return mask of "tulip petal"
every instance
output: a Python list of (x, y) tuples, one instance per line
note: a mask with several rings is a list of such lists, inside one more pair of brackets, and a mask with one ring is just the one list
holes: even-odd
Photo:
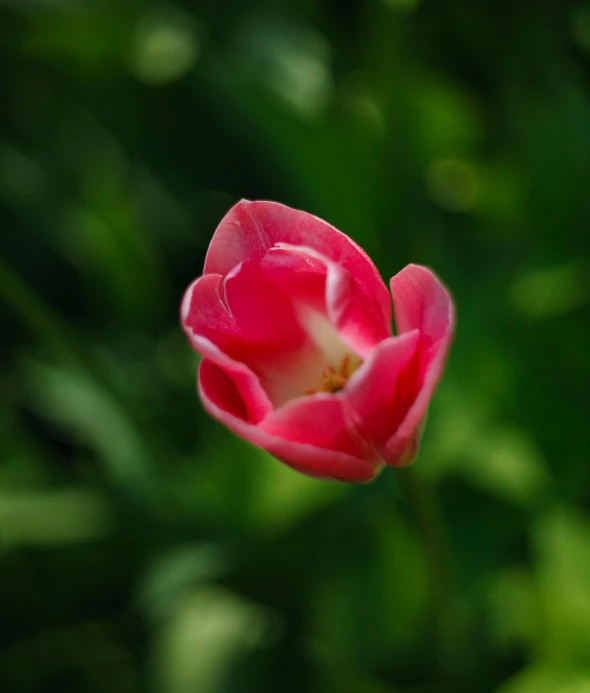
[(290, 297), (267, 280), (261, 271), (259, 260), (244, 261), (224, 278), (220, 275), (208, 274), (196, 280), (186, 292), (181, 312), (183, 326), (194, 347), (198, 350), (194, 337), (199, 334), (230, 358), (243, 363), (258, 376), (262, 385), (276, 406), (317, 386), (325, 365), (323, 354), (301, 325)]
[(355, 430), (372, 448), (375, 454), (382, 460), (385, 456), (385, 445), (406, 416), (407, 408), (403, 394), (400, 390), (403, 386), (408, 370), (412, 367), (420, 341), (419, 330), (413, 330), (400, 336), (388, 338), (379, 344), (352, 377), (343, 391), (339, 394), (342, 399), (345, 417), (351, 430)]
[(277, 289), (265, 279), (259, 268), (259, 262), (243, 262), (224, 278), (220, 275), (208, 274), (197, 279), (188, 289), (183, 302), (182, 314), (184, 327), (195, 334), (201, 334), (215, 343), (224, 351), (233, 357), (248, 363), (300, 348), (306, 340), (306, 335), (299, 325), (291, 301), (285, 293)]
[(419, 331), (415, 330), (399, 337), (392, 337), (381, 343), (353, 376), (344, 389), (337, 393), (320, 393), (288, 402), (270, 414), (259, 424), (259, 428), (270, 434), (295, 443), (306, 443), (322, 448), (339, 451), (366, 460), (376, 468), (382, 462), (384, 445), (406, 413), (397, 409), (396, 388), (399, 377), (410, 363), (415, 353), (419, 338)]
[(258, 377), (244, 364), (232, 359), (218, 349), (212, 342), (198, 335), (188, 334), (192, 345), (204, 358), (201, 364), (207, 362), (223, 373), (225, 377), (219, 379), (221, 389), (218, 395), (225, 404), (224, 406), (236, 416), (251, 423), (257, 423), (273, 411), (273, 406)]
[(380, 314), (384, 324), (389, 325), (391, 321), (391, 298), (374, 264), (364, 251), (348, 237), (326, 222), (312, 215), (275, 202), (242, 200), (227, 213), (215, 232), (206, 257), (204, 272), (225, 275), (243, 260), (255, 258), (261, 259), (269, 249), (280, 243), (312, 248), (350, 273), (362, 291)]
[(307, 306), (326, 315), (341, 339), (353, 353), (365, 358), (376, 345), (391, 335), (390, 323), (384, 323), (382, 313), (377, 310), (374, 301), (368, 299), (367, 295), (349, 272), (320, 253), (308, 247), (294, 246), (281, 242), (267, 252), (261, 263), (264, 272), (271, 282), (288, 293), (297, 304)]
[(417, 454), (421, 427), (433, 392), (441, 376), (447, 354), (453, 335), (455, 318), (453, 302), (447, 290), (433, 272), (427, 268), (416, 265), (409, 265), (392, 278), (390, 282), (397, 328), (400, 334), (416, 329), (420, 330), (420, 341), (414, 363), (408, 371), (401, 386), (405, 391), (399, 395), (407, 400), (409, 408), (398, 429), (387, 443), (385, 458), (388, 463), (394, 466), (409, 464)]
[(370, 446), (350, 428), (344, 412), (342, 399), (333, 393), (319, 393), (314, 395), (292, 400), (273, 412), (258, 425), (263, 431), (294, 443), (306, 443), (323, 449), (338, 450), (351, 456), (373, 461), (377, 461)]
[(306, 249), (299, 246), (290, 246), (280, 243), (267, 251), (261, 262), (261, 268), (265, 276), (273, 285), (289, 294), (293, 300), (306, 305), (321, 313), (326, 313), (326, 290), (327, 268), (328, 261), (319, 254), (305, 253)]
[(237, 389), (233, 381), (223, 369), (207, 358), (200, 364), (199, 375), (199, 392), (205, 409), (215, 418), (224, 424), (231, 430), (255, 445), (264, 449), (285, 463), (297, 470), (311, 476), (354, 482), (363, 482), (371, 480), (378, 471), (378, 466), (373, 463), (338, 450), (321, 448), (307, 442), (296, 442), (280, 437), (244, 420)]

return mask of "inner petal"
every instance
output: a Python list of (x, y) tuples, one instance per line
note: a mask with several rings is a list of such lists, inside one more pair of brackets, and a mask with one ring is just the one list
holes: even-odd
[(196, 335), (204, 336), (230, 357), (247, 365), (255, 373), (274, 408), (310, 392), (336, 392), (344, 387), (348, 379), (361, 362), (360, 358), (343, 339), (328, 315), (326, 300), (328, 273), (325, 263), (298, 254), (283, 251), (268, 255), (262, 260), (247, 260), (223, 278), (218, 275), (206, 275), (196, 282), (187, 300), (185, 324)]
[(350, 376), (357, 370), (362, 361), (358, 355), (350, 351), (349, 347), (344, 343), (339, 334), (326, 316), (313, 309), (301, 305), (298, 311), (302, 325), (322, 356), (321, 375), (318, 382), (318, 373), (317, 368), (310, 375), (310, 379), (315, 379), (316, 383), (304, 392), (308, 394), (320, 391), (325, 392), (335, 392), (343, 389)]
[(358, 367), (362, 361), (343, 340), (335, 325), (329, 320), (326, 302), (326, 290), (328, 275), (327, 265), (313, 257), (274, 248), (260, 263), (266, 277), (280, 290), (285, 292), (290, 298), (297, 321), (307, 338), (303, 347), (295, 354), (288, 356), (288, 367), (283, 369), (284, 362), (275, 363), (275, 367), (266, 368), (263, 376), (269, 396), (276, 407), (290, 400), (303, 395), (320, 391), (333, 392), (342, 389), (350, 376)]
[(271, 363), (266, 363), (259, 374), (264, 388), (275, 407), (300, 396), (317, 392), (333, 392), (343, 389), (349, 378), (362, 362), (358, 355), (351, 352), (327, 318), (317, 310), (295, 300), (294, 307), (300, 325), (307, 337), (304, 345), (295, 351), (281, 355)]

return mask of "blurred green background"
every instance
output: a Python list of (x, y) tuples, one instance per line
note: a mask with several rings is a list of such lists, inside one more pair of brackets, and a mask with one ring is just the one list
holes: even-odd
[[(5, 693), (590, 693), (590, 648), (590, 2), (558, 0), (189, 0), (0, 0), (0, 692)], [(196, 361), (177, 324), (182, 291), (200, 272), (209, 240), (221, 216), (240, 198), (278, 200), (323, 217), (364, 245), (387, 279), (410, 261), (432, 266), (450, 287), (458, 307), (458, 332), (445, 377), (436, 395), (415, 472), (427, 495), (439, 498), (440, 539), (451, 554), (453, 582), (433, 572), (410, 491), (397, 471), (388, 469), (372, 484), (359, 487), (304, 478), (230, 434), (204, 414), (194, 391)]]

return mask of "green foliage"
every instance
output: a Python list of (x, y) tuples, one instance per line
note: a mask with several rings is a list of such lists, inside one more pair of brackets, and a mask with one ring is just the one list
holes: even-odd
[[(3, 337), (0, 393), (0, 691), (10, 693), (302, 693), (587, 693), (590, 689), (590, 470), (589, 460), (590, 248), (590, 4), (586, 1), (352, 0), (327, 2), (88, 0), (0, 0), (0, 329)], [(425, 486), (440, 499), (441, 539), (450, 545), (455, 606), (445, 613), (437, 570), (429, 557), (407, 488), (396, 470), (387, 470), (374, 483), (360, 488), (305, 478), (234, 437), (203, 414), (194, 391), (196, 360), (180, 332), (176, 317), (184, 288), (200, 273), (207, 244), (221, 216), (239, 198), (278, 200), (324, 217), (366, 247), (386, 279), (410, 261), (432, 266), (457, 298), (459, 323), (447, 373), (434, 401), (416, 470)]]

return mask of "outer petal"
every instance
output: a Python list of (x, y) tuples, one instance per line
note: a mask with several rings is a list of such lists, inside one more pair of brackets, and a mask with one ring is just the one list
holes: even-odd
[(407, 415), (407, 407), (403, 392), (404, 382), (416, 356), (420, 341), (419, 330), (413, 330), (397, 337), (391, 337), (379, 344), (352, 377), (345, 389), (340, 394), (345, 414), (349, 427), (370, 444), (375, 454), (384, 459), (386, 455), (385, 449), (387, 442)]
[(200, 351), (194, 336), (203, 337), (231, 359), (242, 362), (259, 377), (261, 383), (273, 402), (277, 406), (315, 386), (321, 377), (324, 356), (302, 327), (290, 297), (267, 280), (261, 271), (259, 260), (250, 260), (240, 264), (225, 277), (211, 274), (200, 277), (188, 289), (182, 302), (181, 317), (184, 329), (195, 348)]
[(454, 307), (449, 293), (434, 273), (427, 268), (415, 265), (409, 265), (391, 279), (395, 318), (399, 333), (416, 329), (420, 330), (420, 341), (415, 361), (401, 385), (403, 390), (399, 395), (408, 401), (408, 410), (398, 429), (386, 444), (385, 459), (390, 464), (396, 466), (410, 463), (417, 452), (421, 427), (432, 395), (442, 373), (448, 349), (452, 340), (455, 320)]
[(183, 326), (189, 334), (200, 334), (216, 344), (228, 355), (248, 363), (263, 361), (284, 352), (298, 349), (306, 342), (306, 335), (299, 325), (291, 302), (288, 296), (268, 282), (261, 273), (258, 262), (244, 262), (224, 278), (220, 275), (208, 274), (197, 279), (186, 292), (181, 309)]
[(216, 395), (226, 403), (229, 410), (245, 421), (257, 423), (269, 414), (273, 409), (272, 403), (262, 386), (257, 376), (244, 364), (234, 360), (223, 353), (210, 341), (198, 335), (189, 334), (189, 338), (193, 346), (205, 359), (201, 362), (201, 367), (206, 363), (222, 372), (225, 377), (218, 379), (221, 389)]
[(400, 337), (392, 337), (382, 343), (374, 350), (369, 358), (354, 375), (345, 389), (336, 394), (320, 393), (310, 397), (300, 398), (287, 403), (270, 414), (258, 425), (262, 430), (290, 441), (306, 443), (360, 457), (377, 466), (381, 464), (384, 445), (405, 414), (405, 410), (399, 410), (396, 398), (397, 383), (415, 354), (419, 336), (418, 331), (414, 330)]
[(262, 258), (267, 251), (278, 243), (310, 247), (350, 272), (360, 288), (375, 305), (386, 325), (391, 323), (391, 303), (389, 294), (375, 266), (365, 252), (348, 237), (326, 222), (312, 215), (275, 202), (260, 201), (252, 202), (242, 200), (228, 212), (216, 230), (207, 254), (204, 272), (225, 275), (245, 259)]
[(324, 313), (349, 349), (365, 358), (377, 344), (391, 335), (391, 326), (383, 320), (382, 313), (346, 269), (309, 247), (289, 245), (281, 242), (267, 252), (261, 263), (265, 276), (278, 287), (288, 292), (294, 301)]
[(328, 450), (337, 451), (371, 462), (371, 467), (379, 461), (371, 446), (350, 427), (344, 411), (342, 399), (331, 393), (319, 393), (314, 395), (290, 401), (269, 415), (259, 426), (261, 430), (290, 442), (308, 444)]
[(225, 424), (228, 428), (255, 445), (264, 449), (290, 466), (309, 475), (354, 482), (362, 482), (372, 480), (379, 468), (371, 462), (340, 451), (321, 448), (313, 444), (288, 440), (265, 430), (244, 420), (236, 385), (226, 372), (210, 360), (206, 359), (200, 364), (199, 377), (199, 392), (205, 408), (215, 418)]

